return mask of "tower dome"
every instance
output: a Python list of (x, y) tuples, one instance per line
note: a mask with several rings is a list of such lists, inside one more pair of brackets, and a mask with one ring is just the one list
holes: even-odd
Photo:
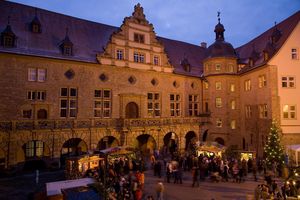
[(236, 54), (235, 50), (231, 44), (227, 42), (225, 42), (224, 35), (225, 29), (223, 25), (223, 24), (220, 23), (220, 12), (218, 12), (218, 23), (215, 27), (215, 29), (214, 31), (216, 35), (215, 42), (207, 48), (206, 55), (207, 58), (220, 57), (237, 57)]

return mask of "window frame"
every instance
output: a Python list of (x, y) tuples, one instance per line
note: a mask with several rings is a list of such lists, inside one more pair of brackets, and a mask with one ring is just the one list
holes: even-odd
[(188, 97), (188, 115), (191, 116), (198, 116), (200, 113), (200, 95), (196, 94), (189, 94)]
[[(60, 88), (59, 103), (59, 110), (60, 110), (59, 114), (60, 118), (76, 118), (78, 115), (78, 88), (72, 87), (62, 87)], [(76, 91), (75, 95), (71, 92), (75, 90)], [(63, 111), (65, 112), (65, 116), (62, 116)], [(66, 92), (66, 94), (62, 94), (64, 93), (63, 90), (67, 91)], [(65, 105), (63, 108), (62, 104), (66, 104)], [(64, 102), (66, 103), (61, 103)]]
[[(286, 104), (282, 106), (282, 118), (285, 120), (297, 120), (297, 105), (295, 104)], [(293, 117), (292, 118), (292, 113), (295, 116)], [(294, 107), (294, 109), (291, 109), (291, 107)], [(285, 112), (287, 116), (286, 118), (285, 116)], [(287, 108), (286, 112), (285, 109), (285, 108)]]
[(222, 108), (222, 98), (220, 97), (216, 97), (215, 100), (215, 107), (218, 108)]
[(218, 90), (222, 90), (222, 82), (221, 81), (217, 81), (216, 83), (215, 81), (215, 89)]
[[(111, 118), (112, 112), (112, 90), (107, 88), (98, 88), (94, 90), (94, 98), (93, 117), (96, 118)], [(96, 107), (96, 104), (97, 106), (99, 102), (100, 106), (101, 107)], [(98, 91), (100, 95), (96, 95)], [(100, 115), (95, 114), (97, 113), (100, 113)]]
[(124, 60), (124, 50), (122, 49), (117, 49), (116, 52), (116, 59), (119, 60)]
[[(181, 95), (176, 93), (173, 93), (169, 95), (170, 105), (170, 116), (173, 117), (180, 117), (182, 115), (181, 106)], [(171, 98), (173, 95), (173, 99)]]
[(159, 92), (148, 92), (147, 95), (147, 112), (149, 117), (152, 117), (157, 118), (161, 117), (161, 93)]
[[(294, 89), (296, 88), (296, 77), (294, 76), (281, 76), (281, 88), (285, 88)], [(282, 85), (285, 83), (286, 83), (286, 86)], [(285, 78), (287, 80), (282, 80)], [(291, 85), (292, 83), (292, 87)], [(292, 79), (294, 80), (291, 80)]]
[[(298, 48), (291, 48), (291, 59), (294, 60), (298, 60), (299, 59), (298, 52)], [(294, 50), (296, 51), (293, 51)]]
[(267, 85), (266, 75), (260, 75), (258, 78), (258, 87), (261, 88), (268, 86)]

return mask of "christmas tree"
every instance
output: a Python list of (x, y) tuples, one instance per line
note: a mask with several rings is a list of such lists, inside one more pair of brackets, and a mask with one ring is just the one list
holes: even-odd
[(268, 166), (271, 167), (275, 162), (278, 166), (282, 166), (284, 163), (284, 152), (283, 148), (280, 144), (279, 131), (279, 129), (276, 123), (276, 122), (273, 121), (271, 126), (270, 131), (268, 138), (268, 140), (264, 148), (264, 153), (266, 160)]

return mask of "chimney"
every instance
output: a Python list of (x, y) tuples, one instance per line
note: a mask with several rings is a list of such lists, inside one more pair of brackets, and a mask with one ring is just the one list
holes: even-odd
[(201, 42), (200, 45), (201, 47), (206, 48), (207, 48), (207, 43), (205, 42)]

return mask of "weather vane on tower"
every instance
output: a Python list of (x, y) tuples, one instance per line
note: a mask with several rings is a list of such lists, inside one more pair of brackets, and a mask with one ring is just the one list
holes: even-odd
[(218, 20), (219, 24), (220, 22), (220, 13), (222, 12), (219, 11), (217, 12), (218, 16), (217, 14)]

